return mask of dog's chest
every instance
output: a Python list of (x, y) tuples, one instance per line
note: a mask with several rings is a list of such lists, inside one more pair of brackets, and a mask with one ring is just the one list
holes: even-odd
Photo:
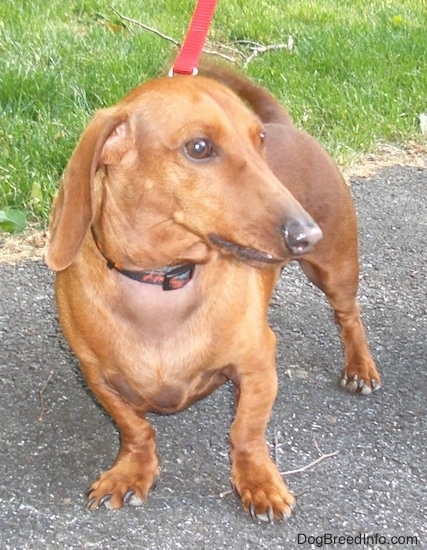
[(173, 413), (186, 408), (196, 401), (208, 395), (227, 380), (219, 371), (208, 369), (189, 369), (172, 376), (169, 368), (147, 369), (146, 365), (144, 368), (133, 372), (130, 378), (130, 372), (123, 373), (115, 371), (108, 379), (109, 384), (129, 403), (136, 409), (143, 413), (148, 412)]
[(210, 320), (203, 305), (191, 299), (191, 288), (167, 292), (149, 285), (138, 285), (136, 294), (127, 294), (116, 308), (115, 336), (110, 361), (111, 370), (108, 375), (108, 382), (130, 403), (143, 411), (173, 412), (185, 408), (195, 401), (207, 395), (223, 383), (225, 379), (220, 373), (222, 366), (222, 360), (215, 349)]
[(148, 345), (160, 346), (161, 342), (165, 343), (170, 339), (174, 339), (184, 328), (189, 319), (196, 315), (200, 305), (200, 301), (194, 291), (194, 285), (192, 280), (182, 288), (175, 290), (164, 291), (161, 286), (136, 282), (118, 275), (121, 289), (120, 296), (115, 305), (116, 311), (122, 322), (129, 326), (130, 331), (137, 331)]

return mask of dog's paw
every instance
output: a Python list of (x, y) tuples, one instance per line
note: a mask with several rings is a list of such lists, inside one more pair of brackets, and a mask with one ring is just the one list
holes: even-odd
[(126, 505), (137, 506), (141, 506), (146, 499), (149, 491), (154, 489), (157, 483), (158, 477), (158, 470), (153, 471), (146, 468), (142, 464), (139, 471), (132, 468), (128, 469), (119, 463), (112, 468), (102, 474), (92, 485), (87, 495), (88, 499), (86, 506), (87, 509), (94, 510), (104, 506), (109, 509), (118, 509)]
[(296, 507), (296, 501), (294, 496), (290, 493), (275, 466), (271, 463), (271, 467), (260, 468), (260, 467), (248, 471), (248, 476), (243, 475), (235, 468), (231, 480), (234, 492), (241, 499), (244, 508), (250, 515), (254, 519), (272, 523), (274, 519), (279, 520), (287, 519), (291, 517)]
[(368, 395), (377, 390), (381, 387), (381, 383), (379, 374), (375, 366), (374, 362), (371, 360), (363, 364), (357, 365), (348, 365), (342, 370), (341, 386), (352, 393), (359, 393), (363, 395)]

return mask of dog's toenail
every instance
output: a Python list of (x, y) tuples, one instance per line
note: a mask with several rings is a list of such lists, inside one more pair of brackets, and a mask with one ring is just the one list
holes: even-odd
[(291, 508), (290, 512), (287, 512), (283, 511), (282, 513), (282, 517), (283, 521), (289, 520), (292, 516), (292, 510)]
[(132, 494), (128, 501), (128, 505), (131, 506), (138, 507), (143, 505), (143, 501), (141, 498), (134, 494)]
[(159, 478), (159, 476), (155, 475), (153, 479), (152, 486), (151, 484), (150, 490), (153, 491), (156, 489)]
[(376, 391), (377, 390), (381, 387), (380, 383), (373, 379), (371, 380), (372, 390), (372, 391)]
[(96, 497), (93, 497), (89, 499), (86, 505), (86, 509), (91, 510), (94, 503), (95, 503), (96, 499)]
[(370, 387), (366, 385), (364, 385), (361, 389), (361, 394), (364, 395), (369, 395), (372, 391)]
[(358, 387), (357, 381), (356, 381), (352, 380), (354, 381), (349, 382), (346, 387), (348, 390), (349, 391), (353, 393), (357, 391)]
[(273, 523), (274, 521), (274, 515), (272, 509), (271, 510), (270, 506), (264, 514), (255, 514), (255, 519), (256, 519), (263, 522)]
[(257, 516), (256, 516), (254, 504), (251, 503), (249, 506), (248, 510), (250, 515), (253, 519), (257, 519)]
[(134, 494), (134, 491), (132, 490), (128, 490), (124, 496), (123, 500), (124, 504), (129, 504), (130, 499), (131, 499)]
[(107, 504), (110, 499), (112, 495), (110, 494), (106, 494), (100, 499), (98, 503), (98, 507), (102, 507), (104, 504), (108, 509), (108, 505)]

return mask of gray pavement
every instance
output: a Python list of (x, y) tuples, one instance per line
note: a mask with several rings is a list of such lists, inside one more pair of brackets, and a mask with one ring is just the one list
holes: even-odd
[[(322, 453), (339, 452), (304, 471), (285, 476), (298, 501), (298, 514), (284, 524), (267, 525), (250, 520), (233, 494), (220, 495), (229, 489), (228, 429), (233, 416), (233, 394), (227, 385), (210, 397), (177, 416), (151, 416), (157, 434), (162, 473), (157, 489), (142, 508), (126, 508), (119, 511), (86, 511), (84, 493), (101, 471), (111, 465), (119, 445), (115, 427), (87, 390), (72, 355), (60, 334), (53, 302), (52, 275), (41, 262), (22, 262), (15, 266), (0, 264), (1, 471), (0, 510), (0, 549), (206, 549), (288, 549), (325, 547), (332, 548), (421, 548), (427, 544), (426, 358), (427, 164), (426, 168), (392, 167), (367, 180), (353, 178), (352, 189), (359, 216), (362, 274), (359, 298), (372, 349), (383, 378), (383, 389), (368, 398), (348, 394), (337, 385), (343, 358), (339, 337), (324, 297), (308, 283), (293, 265), (284, 272), (271, 307), (271, 322), (279, 337), (278, 364), (280, 391), (267, 434), (272, 453), (283, 472), (309, 465)], [(319, 539), (323, 534), (339, 537), (363, 535), (377, 538), (351, 545), (342, 540)], [(408, 542), (391, 545), (391, 537), (418, 537), (418, 547)]]

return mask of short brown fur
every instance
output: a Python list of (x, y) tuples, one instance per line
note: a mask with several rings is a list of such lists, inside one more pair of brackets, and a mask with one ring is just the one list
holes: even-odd
[[(370, 392), (380, 386), (379, 376), (370, 354), (356, 302), (358, 283), (357, 231), (354, 210), (348, 189), (333, 161), (314, 139), (294, 127), (289, 116), (267, 91), (224, 69), (209, 69), (208, 76), (160, 78), (139, 86), (115, 106), (98, 112), (85, 130), (65, 172), (52, 214), (51, 237), (45, 260), (56, 273), (56, 298), (62, 329), (78, 359), (89, 386), (120, 429), (121, 450), (113, 466), (94, 482), (89, 493), (89, 508), (107, 505), (112, 508), (145, 500), (159, 473), (154, 431), (146, 417), (147, 412), (171, 413), (184, 409), (231, 379), (236, 388), (237, 410), (230, 434), (232, 483), (246, 510), (259, 519), (290, 517), (295, 502), (269, 455), (264, 433), (276, 395), (275, 337), (267, 322), (268, 303), (284, 264), (296, 258), (306, 274), (328, 297), (341, 330), (345, 356), (342, 384), (352, 391)], [(190, 262), (196, 265), (193, 279), (180, 290), (165, 291), (160, 287), (134, 281), (109, 268), (94, 241), (94, 233), (104, 255), (130, 270), (147, 270)], [(309, 221), (312, 217), (320, 227), (324, 237), (308, 254), (293, 255), (287, 248), (282, 231), (287, 220)], [(201, 161), (188, 157), (186, 144), (200, 136), (214, 144), (215, 154)], [(213, 235), (239, 247), (221, 246)]]

